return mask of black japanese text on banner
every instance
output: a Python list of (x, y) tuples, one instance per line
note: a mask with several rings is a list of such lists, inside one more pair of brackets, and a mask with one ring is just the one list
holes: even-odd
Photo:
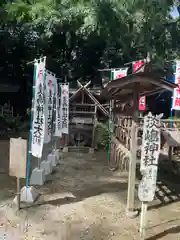
[(54, 88), (54, 76), (50, 73), (46, 71), (45, 76), (45, 132), (44, 143), (49, 143), (51, 141), (52, 127), (53, 108), (53, 104)]
[(159, 119), (150, 113), (144, 117), (144, 121), (143, 132), (142, 142), (141, 159), (140, 170), (143, 171), (145, 170), (147, 166), (152, 165), (157, 165), (160, 152), (160, 131), (159, 124), (160, 126)]
[(56, 101), (55, 108), (55, 113), (56, 117), (55, 122), (55, 131), (54, 136), (58, 137), (62, 137), (61, 124), (60, 109), (61, 104), (60, 102), (61, 98), (60, 100), (61, 90), (59, 85), (58, 87), (57, 80), (56, 78), (55, 80), (55, 103)]
[(156, 187), (157, 175), (158, 169), (157, 165), (151, 165), (147, 166), (144, 172), (144, 174), (139, 185), (138, 190), (138, 196), (140, 201), (144, 202), (148, 202), (153, 201), (155, 195)]
[(32, 136), (31, 151), (32, 155), (38, 158), (41, 158), (44, 140), (45, 121), (44, 110), (44, 84), (45, 64), (45, 60), (38, 62), (35, 63), (36, 67), (36, 72), (34, 100), (34, 106), (32, 128)]
[(61, 132), (67, 134), (68, 134), (69, 128), (69, 85), (67, 84), (63, 84), (65, 85), (61, 85), (61, 106), (60, 110), (61, 124)]

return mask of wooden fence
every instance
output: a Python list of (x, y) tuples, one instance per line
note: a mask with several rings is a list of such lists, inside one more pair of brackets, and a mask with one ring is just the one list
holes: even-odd
[[(114, 131), (111, 138), (111, 156), (110, 167), (114, 168), (118, 168), (123, 171), (128, 171), (130, 152), (131, 129), (132, 125), (132, 117), (121, 117), (117, 118), (116, 117)], [(174, 148), (174, 153), (179, 156), (180, 154), (180, 120), (173, 120), (173, 123), (171, 120), (167, 119), (163, 119), (162, 121), (161, 119), (161, 148), (162, 150), (167, 152), (169, 147), (170, 146)], [(142, 139), (143, 129), (142, 130), (143, 124), (143, 118), (139, 118), (137, 124), (136, 123), (137, 145), (137, 161), (139, 161), (141, 156)]]

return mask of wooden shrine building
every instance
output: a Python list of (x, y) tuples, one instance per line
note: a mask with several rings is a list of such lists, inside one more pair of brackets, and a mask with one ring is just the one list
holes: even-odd
[[(166, 81), (162, 73), (154, 72), (149, 68), (145, 69), (145, 66), (143, 70), (136, 73), (130, 74), (125, 77), (118, 79), (112, 81), (108, 83), (100, 94), (100, 98), (109, 101), (109, 100), (114, 102), (114, 107), (112, 107), (116, 110), (114, 113), (114, 119), (118, 120), (120, 118), (120, 114), (123, 113), (124, 117), (128, 115), (132, 117), (131, 126), (128, 127), (127, 132), (129, 133), (130, 143), (129, 168), (128, 193), (127, 202), (127, 210), (130, 214), (134, 212), (134, 194), (135, 190), (136, 170), (136, 164), (138, 145), (138, 134), (139, 124), (138, 120), (139, 114), (138, 112), (139, 96), (145, 95), (146, 96), (156, 93), (164, 89), (168, 90), (172, 92), (177, 86), (176, 84)], [(119, 131), (114, 131), (115, 136), (113, 136), (111, 144), (111, 149), (114, 149), (116, 153), (116, 148), (119, 149), (117, 143), (119, 139), (117, 138), (116, 134)], [(122, 110), (122, 104), (129, 104), (127, 111)], [(120, 132), (125, 132), (126, 134), (126, 129), (121, 129)], [(117, 125), (119, 129), (120, 128), (119, 121)], [(117, 157), (111, 155), (113, 159)]]
[(94, 148), (95, 140), (94, 142), (95, 134), (95, 130), (97, 122), (99, 118), (99, 117), (103, 115), (103, 117), (108, 118), (109, 114), (107, 110), (104, 107), (98, 100), (98, 95), (100, 94), (101, 90), (102, 89), (90, 89), (89, 87), (91, 83), (91, 81), (90, 81), (84, 85), (83, 85), (78, 81), (77, 80), (78, 89), (75, 90), (70, 88), (69, 109), (69, 133), (68, 146), (81, 147), (87, 147)]

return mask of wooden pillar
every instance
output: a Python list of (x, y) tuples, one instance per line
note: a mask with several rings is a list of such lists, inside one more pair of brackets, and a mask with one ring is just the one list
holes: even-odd
[(171, 146), (169, 146), (168, 151), (168, 157), (170, 168), (173, 169), (172, 159), (173, 151), (173, 147)]
[(133, 105), (132, 124), (131, 130), (130, 149), (130, 159), (129, 168), (128, 187), (127, 206), (127, 213), (130, 217), (134, 217), (137, 216), (138, 212), (134, 209), (135, 184), (136, 178), (136, 161), (137, 143), (137, 128), (136, 126), (138, 118), (138, 106), (139, 96), (138, 92), (136, 88), (134, 88)]
[(112, 100), (110, 100), (109, 103), (109, 121), (108, 126), (109, 124), (108, 129), (109, 133), (108, 140), (108, 162), (110, 165), (111, 159), (112, 161), (111, 148), (111, 138), (112, 132), (111, 134), (112, 122)]
[(64, 134), (62, 135), (64, 140), (63, 152), (68, 152), (68, 134)]
[(115, 119), (114, 108), (115, 104), (115, 100), (112, 100), (111, 111), (111, 119), (113, 122), (113, 124)]
[(65, 134), (65, 147), (69, 146), (68, 145), (68, 134)]
[(82, 102), (81, 100), (82, 105), (84, 102), (84, 90), (82, 93), (82, 100), (81, 98)]
[(95, 112), (93, 118), (93, 127), (92, 138), (92, 142), (91, 147), (94, 148), (95, 148), (95, 133), (97, 122), (97, 105), (95, 105)]

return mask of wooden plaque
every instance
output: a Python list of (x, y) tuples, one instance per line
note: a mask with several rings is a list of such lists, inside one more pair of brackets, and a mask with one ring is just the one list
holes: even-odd
[(148, 202), (153, 201), (155, 194), (156, 189), (157, 175), (158, 167), (154, 165), (151, 165), (146, 167), (143, 177), (139, 185), (138, 190), (138, 196), (140, 201), (144, 202)]
[(9, 174), (10, 176), (14, 176), (18, 178), (25, 178), (26, 176), (26, 172), (27, 154), (27, 140), (26, 140), (19, 138), (10, 138), (10, 146), (9, 163)]

